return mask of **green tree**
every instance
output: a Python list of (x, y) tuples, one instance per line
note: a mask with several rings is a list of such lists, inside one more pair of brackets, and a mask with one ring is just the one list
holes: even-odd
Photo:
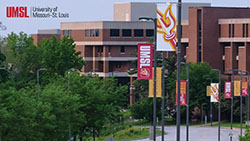
[(69, 37), (65, 37), (65, 35), (59, 42), (55, 36), (54, 36), (50, 39), (43, 39), (38, 45), (38, 49), (39, 47), (42, 51), (41, 64), (42, 67), (47, 68), (49, 74), (52, 76), (55, 74), (59, 74), (59, 75), (63, 76), (68, 69), (74, 68), (80, 70), (81, 70), (83, 66), (85, 63), (80, 55), (82, 53), (80, 52), (75, 50), (75, 46), (74, 41), (73, 39)]

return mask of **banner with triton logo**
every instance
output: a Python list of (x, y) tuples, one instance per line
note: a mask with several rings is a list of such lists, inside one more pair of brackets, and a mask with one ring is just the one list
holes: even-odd
[(225, 86), (224, 91), (224, 98), (232, 98), (232, 82), (228, 81), (225, 81), (224, 84), (224, 88)]
[(210, 86), (211, 90), (210, 102), (219, 102), (219, 84), (217, 83), (211, 83), (211, 88)]
[(163, 5), (157, 5), (157, 51), (176, 51), (177, 34), (176, 30), (177, 20), (177, 8), (176, 4), (165, 4)]
[(145, 79), (147, 80), (152, 79), (152, 69), (153, 65), (152, 61), (153, 55), (153, 48), (152, 43), (139, 43), (138, 46), (138, 59), (137, 63), (138, 61), (137, 72), (137, 76), (138, 78), (136, 79)]
[(242, 81), (242, 96), (247, 96), (248, 94), (248, 82), (246, 81)]

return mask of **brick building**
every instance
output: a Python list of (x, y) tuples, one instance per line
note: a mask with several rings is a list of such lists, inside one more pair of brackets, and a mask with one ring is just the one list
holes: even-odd
[(38, 33), (36, 34), (31, 34), (31, 36), (34, 40), (34, 44), (36, 45), (44, 38), (51, 38), (52, 36), (56, 36), (57, 39), (60, 40), (60, 29), (51, 29), (47, 30), (38, 30)]
[[(156, 3), (133, 3), (118, 3), (114, 4), (114, 21), (84, 22), (62, 22), (60, 28), (61, 32), (59, 36), (70, 36), (75, 40), (76, 46), (76, 50), (82, 52), (81, 55), (86, 62), (86, 66), (82, 70), (82, 74), (94, 73), (102, 77), (116, 76), (121, 84), (125, 84), (130, 83), (130, 104), (133, 104), (133, 90), (132, 83), (136, 78), (136, 74), (132, 75), (128, 75), (128, 70), (136, 68), (136, 63), (131, 63), (136, 60), (137, 44), (140, 42), (147, 42), (154, 37), (154, 24), (151, 22), (142, 22), (138, 21), (138, 18), (144, 16), (155, 18), (157, 15), (152, 14), (156, 9)], [(250, 56), (246, 55), (250, 53), (250, 38), (249, 36), (250, 30), (248, 26), (250, 23), (250, 8), (236, 8), (212, 7), (207, 3), (182, 3), (182, 37), (181, 41), (182, 49), (182, 57), (186, 58), (186, 62), (207, 62), (214, 68), (221, 70), (223, 74), (229, 74), (232, 72), (226, 72), (225, 69), (237, 69), (250, 71)], [(37, 37), (33, 35), (36, 41), (38, 42), (41, 36)]]

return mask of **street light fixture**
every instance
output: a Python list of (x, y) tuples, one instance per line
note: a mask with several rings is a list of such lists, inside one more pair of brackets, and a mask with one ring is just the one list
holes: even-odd
[(146, 22), (144, 21), (149, 22), (154, 22), (154, 51), (153, 49), (154, 53), (153, 57), (154, 59), (153, 58), (154, 61), (154, 90), (153, 105), (153, 140), (156, 141), (156, 74), (157, 58), (156, 46), (157, 32), (157, 18), (141, 17), (140, 16), (139, 21)]
[(187, 79), (187, 96), (186, 111), (186, 125), (187, 123), (186, 132), (186, 141), (190, 140), (189, 139), (189, 64), (184, 62), (179, 62), (183, 65), (186, 65), (186, 69)]
[(246, 98), (247, 102), (247, 121), (249, 121), (249, 72), (247, 71), (241, 71), (245, 73), (246, 73), (247, 77), (247, 88), (248, 90), (247, 95), (247, 100)]
[(6, 30), (8, 28), (6, 26), (1, 23), (3, 22), (0, 22), (0, 30)]
[(219, 72), (219, 86), (218, 99), (219, 99), (218, 102), (218, 141), (220, 141), (220, 124), (221, 114), (220, 99), (221, 84), (221, 71), (218, 69), (211, 69), (214, 71)]
[(39, 72), (42, 71), (47, 71), (47, 69), (45, 68), (41, 68), (37, 70), (37, 92), (38, 90), (37, 98), (38, 102), (40, 99), (40, 91), (39, 78)]
[[(212, 127), (212, 120), (213, 116), (212, 109), (212, 102), (210, 100), (210, 124)], [(211, 78), (207, 78), (209, 81), (210, 79), (210, 85), (211, 87), (212, 79)]]

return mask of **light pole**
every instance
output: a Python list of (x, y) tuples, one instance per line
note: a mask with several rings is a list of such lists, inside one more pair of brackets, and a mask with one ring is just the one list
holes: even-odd
[(186, 111), (186, 125), (187, 123), (186, 128), (186, 141), (190, 140), (189, 139), (189, 64), (184, 62), (181, 62), (181, 64), (186, 65), (186, 69), (187, 79), (187, 96)]
[(40, 91), (39, 78), (39, 72), (42, 71), (47, 71), (47, 69), (43, 68), (41, 68), (37, 70), (37, 92), (38, 90), (37, 98), (38, 102), (40, 99)]
[(165, 65), (164, 67), (165, 61), (165, 53), (166, 52), (162, 51), (162, 141), (164, 141), (164, 132), (165, 134), (164, 128), (165, 120), (164, 122), (165, 118), (164, 120), (165, 115), (164, 117), (165, 113), (164, 115), (165, 111), (164, 109), (165, 107), (165, 77), (164, 79), (165, 71)]
[(203, 124), (203, 106), (207, 104), (206, 103), (202, 103), (201, 106), (201, 124)]
[(157, 58), (156, 46), (157, 36), (157, 18), (156, 18), (141, 17), (140, 16), (139, 21), (149, 21), (154, 22), (154, 51), (153, 49), (154, 53), (153, 57), (154, 63), (154, 90), (153, 105), (153, 140), (156, 141), (156, 74)]
[[(212, 120), (213, 116), (212, 111), (212, 102), (210, 100), (210, 124), (212, 127)], [(209, 81), (210, 79), (210, 85), (211, 87), (212, 79), (211, 78), (207, 78)]]
[(217, 69), (213, 69), (211, 70), (219, 72), (219, 85), (218, 100), (218, 141), (220, 141), (220, 125), (221, 113), (220, 102), (220, 98), (221, 84), (221, 71)]
[(247, 77), (247, 89), (248, 89), (246, 101), (248, 102), (246, 102), (247, 104), (247, 118), (246, 116), (248, 122), (249, 120), (249, 72), (247, 71), (241, 71), (245, 73), (246, 73)]
[(230, 126), (231, 132), (230, 137), (230, 141), (232, 141), (232, 135), (233, 131), (232, 133), (233, 128), (232, 130), (233, 118), (233, 104), (234, 90), (234, 74), (235, 70), (231, 69), (225, 69), (228, 71), (232, 71), (232, 88), (231, 101), (231, 128)]
[(177, 98), (178, 96), (177, 101), (177, 122), (176, 120), (177, 128), (177, 132), (176, 137), (177, 141), (180, 141), (180, 88), (181, 72), (181, 64), (180, 66), (181, 58), (181, 39), (182, 35), (181, 18), (181, 6), (182, 0), (178, 0), (178, 17), (177, 34), (178, 45), (177, 58), (177, 79), (178, 83), (177, 87), (178, 85), (177, 94), (178, 92)]

